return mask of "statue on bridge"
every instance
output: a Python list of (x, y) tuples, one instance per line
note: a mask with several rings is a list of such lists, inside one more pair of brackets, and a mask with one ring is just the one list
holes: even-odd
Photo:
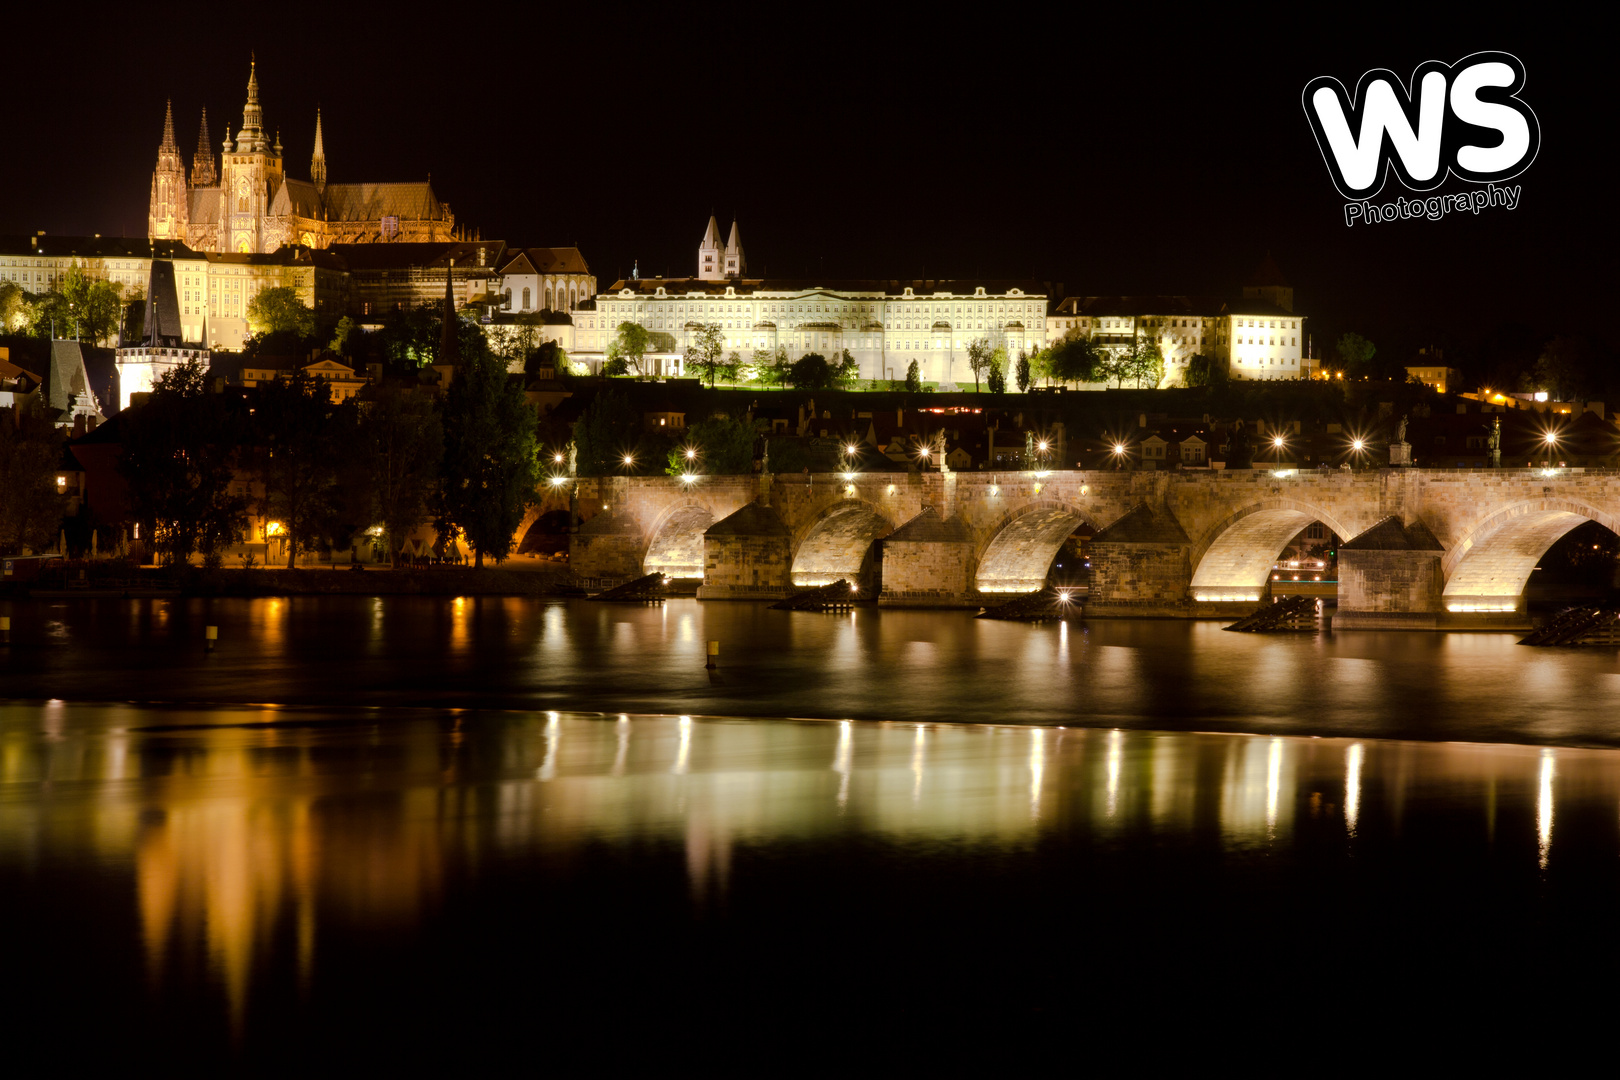
[(1500, 468), (1501, 444), (1501, 426), (1500, 415), (1493, 417), (1493, 423), (1488, 441), (1489, 456), (1491, 469)]

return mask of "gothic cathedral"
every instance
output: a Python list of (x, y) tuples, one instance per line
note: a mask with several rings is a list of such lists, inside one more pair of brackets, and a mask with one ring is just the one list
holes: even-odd
[(148, 238), (178, 240), (196, 251), (247, 254), (268, 253), (290, 243), (321, 249), (335, 243), (437, 242), (454, 240), (454, 218), (449, 206), (436, 199), (429, 182), (328, 184), (320, 117), (317, 112), (310, 180), (297, 180), (286, 176), (279, 134), (273, 144), (265, 136), (255, 65), (251, 67), (242, 127), (233, 141), (227, 130), (217, 172), (209, 144), (206, 109), (189, 180), (175, 138), (171, 103), (168, 109), (152, 183)]

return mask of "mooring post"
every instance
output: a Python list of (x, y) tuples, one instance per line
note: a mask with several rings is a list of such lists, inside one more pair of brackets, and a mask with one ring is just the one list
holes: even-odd
[(11, 620), (9, 616), (0, 616), (0, 645), (9, 645), (11, 633)]
[(217, 625), (207, 625), (205, 629), (205, 647), (206, 651), (211, 652), (215, 649), (218, 637), (218, 629)]
[(706, 669), (716, 669), (719, 652), (719, 641), (712, 640), (707, 642), (707, 656)]

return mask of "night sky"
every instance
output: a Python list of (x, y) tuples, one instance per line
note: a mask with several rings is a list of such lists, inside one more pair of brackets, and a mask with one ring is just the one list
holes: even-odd
[[(1367, 30), (1402, 18), (1350, 14), (1348, 31), (1304, 16), (1235, 8), (1215, 22), (1187, 22), (1166, 8), (1138, 21), (1111, 22), (1084, 9), (912, 7), (886, 17), (843, 5), (794, 8), (798, 16), (720, 17), (727, 9), (634, 6), (509, 19), (504, 9), (443, 9), (442, 22), (276, 5), (244, 21), (132, 9), (87, 21), (79, 36), (34, 39), (17, 78), (38, 88), (9, 98), (0, 172), (0, 232), (142, 234), (166, 96), (174, 99), (178, 139), (189, 163), (205, 104), (216, 154), (225, 122), (240, 127), (250, 49), (257, 53), (266, 125), (280, 130), (292, 176), (307, 176), (316, 106), (321, 105), (331, 181), (432, 179), (460, 222), (515, 245), (579, 245), (604, 288), (639, 260), (642, 275), (689, 275), (708, 214), (740, 219), (752, 275), (827, 277), (1011, 276), (1063, 282), (1072, 293), (1233, 293), (1268, 248), (1291, 280), (1318, 342), (1352, 328), (1397, 351), (1433, 340), (1465, 354), (1512, 320), (1539, 332), (1608, 333), (1615, 231), (1610, 206), (1615, 66), (1597, 26), (1561, 22), (1554, 33), (1499, 19), (1458, 18), (1426, 30)], [(1517, 209), (1349, 229), (1299, 103), (1306, 81), (1328, 73), (1351, 85), (1367, 68), (1388, 67), (1406, 77), (1424, 59), (1452, 61), (1486, 48), (1522, 58), (1543, 141)], [(1411, 195), (1392, 178), (1376, 201)], [(1472, 187), (1452, 178), (1441, 193)]]

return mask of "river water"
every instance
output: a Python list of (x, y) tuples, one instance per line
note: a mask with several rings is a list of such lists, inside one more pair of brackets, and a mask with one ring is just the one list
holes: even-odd
[[(750, 604), (675, 602), (659, 609), (531, 600), (323, 599), (13, 603), (14, 643), (0, 654), (0, 911), (14, 1031), (68, 1043), (93, 1030), (97, 1049), (207, 1067), (229, 1058), (282, 1063), (483, 1052), (605, 1064), (635, 1049), (786, 1044), (836, 1060), (861, 1032), (952, 1034), (989, 1021), (1123, 1032), (1239, 1022), (1304, 1037), (1315, 1015), (1374, 1028), (1412, 1020), (1508, 1024), (1577, 991), (1620, 956), (1620, 743), (1614, 650), (1533, 650), (1498, 635), (1235, 635), (1205, 623), (1000, 624), (951, 613), (786, 614)], [(718, 671), (702, 667), (709, 639), (722, 641)], [(207, 624), (221, 627), (217, 651), (202, 648)]]

